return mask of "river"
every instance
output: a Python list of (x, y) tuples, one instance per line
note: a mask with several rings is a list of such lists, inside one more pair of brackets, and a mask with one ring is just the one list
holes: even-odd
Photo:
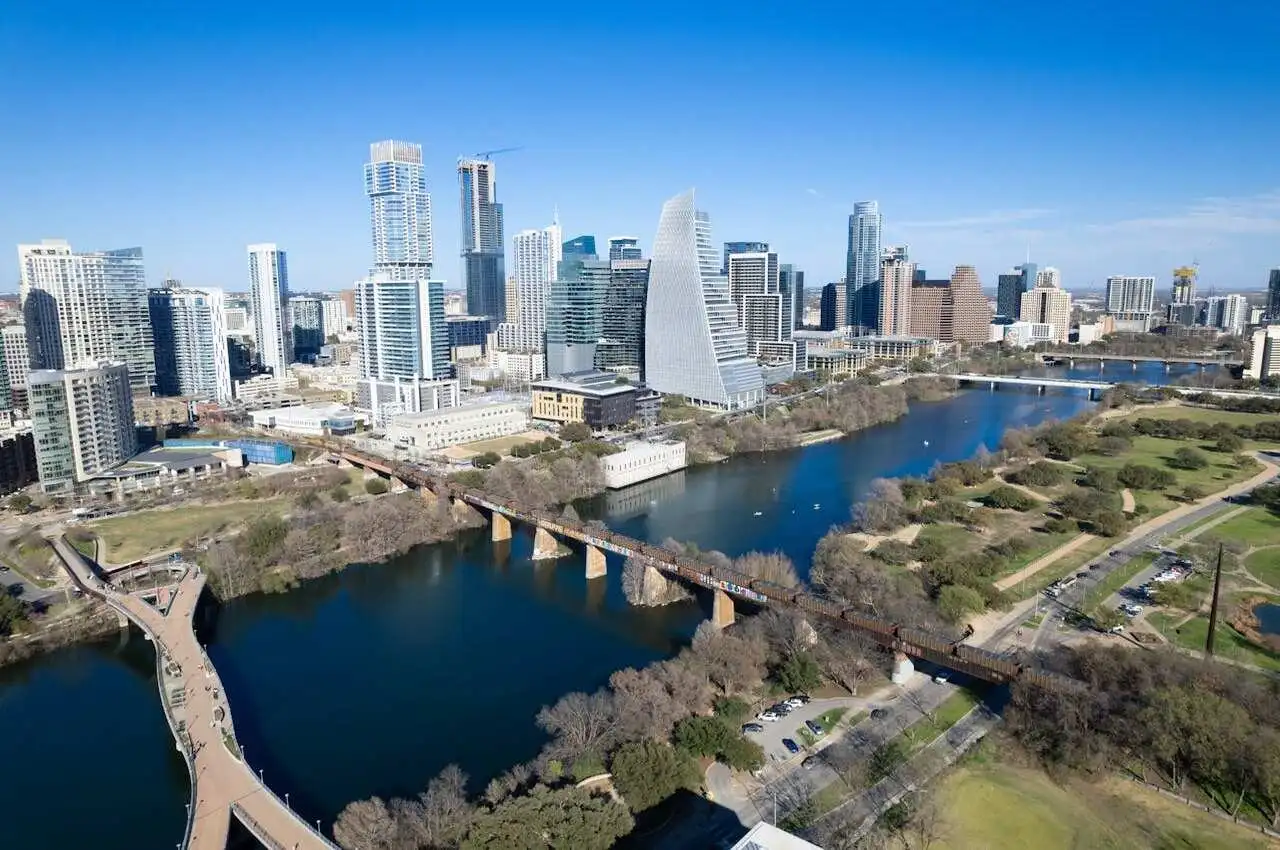
[[(655, 610), (630, 608), (622, 597), (615, 559), (606, 582), (585, 582), (580, 558), (533, 565), (529, 534), (518, 533), (508, 552), (495, 551), (482, 530), (451, 543), (424, 547), (384, 565), (353, 567), (279, 595), (256, 595), (202, 611), (201, 635), (224, 681), (247, 760), (306, 817), (330, 824), (345, 802), (364, 796), (413, 795), (447, 763), (458, 763), (471, 777), (474, 791), (508, 766), (536, 755), (544, 739), (533, 720), (538, 708), (568, 691), (595, 689), (615, 670), (669, 656), (686, 642), (705, 614), (694, 601)], [(135, 632), (131, 637), (68, 649), (0, 670), (0, 761), (8, 768), (0, 803), (7, 817), (5, 845), (33, 850), (166, 848), (181, 840), (188, 783), (159, 707), (150, 646)], [(620, 531), (656, 542), (670, 536), (735, 555), (754, 550), (783, 551), (806, 573), (813, 546), (831, 525), (847, 521), (850, 506), (873, 478), (927, 473), (934, 464), (971, 457), (981, 444), (993, 449), (1007, 428), (1072, 416), (1090, 405), (1084, 394), (970, 390), (942, 402), (912, 404), (910, 415), (843, 440), (693, 469), (584, 504), (583, 516), (598, 516)], [(1156, 382), (1165, 376), (1156, 363), (1138, 374)], [(1066, 374), (1097, 374), (1085, 365)]]

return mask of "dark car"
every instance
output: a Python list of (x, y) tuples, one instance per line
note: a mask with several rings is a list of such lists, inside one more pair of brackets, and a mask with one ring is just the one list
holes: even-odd
[(820, 724), (814, 720), (806, 720), (805, 725), (811, 733), (818, 737), (826, 733), (821, 724)]
[(764, 731), (764, 726), (759, 723), (748, 723), (743, 725), (741, 731), (744, 733), (756, 733)]
[(887, 717), (889, 713), (885, 708), (875, 708), (870, 713), (870, 718), (878, 720)]
[(795, 754), (800, 752), (800, 747), (795, 741), (790, 738), (783, 738), (782, 741), (783, 746), (787, 749), (789, 753)]

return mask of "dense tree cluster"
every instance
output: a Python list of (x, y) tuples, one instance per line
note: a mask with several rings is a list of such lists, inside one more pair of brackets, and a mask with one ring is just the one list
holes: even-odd
[(1171, 652), (1134, 652), (1120, 647), (1088, 645), (1065, 651), (1055, 662), (1066, 672), (1084, 681), (1087, 687), (1075, 692), (1048, 692), (1024, 683), (1016, 684), (1006, 719), (1016, 739), (1045, 763), (1089, 770), (1116, 769), (1133, 770), (1149, 781), (1161, 780), (1180, 792), (1194, 783), (1233, 815), (1248, 801), (1274, 824), (1280, 823), (1280, 683), (1241, 675), (1233, 668), (1206, 663)]
[(1046, 461), (1038, 461), (1018, 469), (1007, 472), (1004, 476), (1006, 480), (1019, 485), (1034, 487), (1053, 487), (1069, 481), (1071, 477), (1071, 469), (1063, 464)]

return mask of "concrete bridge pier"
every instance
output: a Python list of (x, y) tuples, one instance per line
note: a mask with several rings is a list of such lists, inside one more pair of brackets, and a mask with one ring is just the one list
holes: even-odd
[(604, 551), (596, 547), (589, 544), (586, 547), (586, 567), (585, 576), (588, 581), (597, 578), (605, 577), (607, 573), (607, 565)]
[(559, 542), (552, 533), (539, 525), (535, 530), (533, 555), (533, 560), (546, 560), (559, 558), (563, 553)]
[(404, 492), (408, 489), (408, 485), (398, 477), (392, 477), (390, 480), (389, 492), (395, 494)]
[(1099, 366), (1100, 372), (1104, 372), (1105, 370), (1105, 365), (1106, 361), (1101, 359), (1097, 362), (1099, 362)]
[(996, 388), (996, 382), (994, 381), (990, 381), (989, 384), (989, 391), (990, 391), (994, 392)]
[(1038, 395), (1046, 395), (1046, 387), (1043, 383), (1038, 386)]
[(495, 511), (491, 516), (491, 542), (509, 541), (512, 536), (512, 532), (510, 520), (504, 515)]
[(723, 590), (715, 589), (713, 593), (713, 605), (711, 621), (716, 628), (723, 629), (735, 623), (735, 612), (733, 598)]
[(1170, 371), (1171, 364), (1166, 360), (1163, 364), (1163, 369), (1166, 374)]
[(1074, 369), (1075, 367), (1075, 361), (1074, 359), (1070, 359), (1068, 360), (1069, 368)]
[(1137, 371), (1138, 367), (1138, 361), (1136, 360), (1132, 360), (1131, 363), (1131, 367), (1132, 371)]

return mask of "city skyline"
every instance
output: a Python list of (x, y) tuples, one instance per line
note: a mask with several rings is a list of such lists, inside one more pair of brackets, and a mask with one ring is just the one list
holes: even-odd
[[(159, 18), (126, 9), (112, 19), (91, 8), (73, 22), (16, 10), (9, 21), (7, 92), (34, 78), (63, 97), (25, 102), (27, 132), (1, 141), (0, 182), (24, 202), (0, 212), (0, 237), (15, 245), (60, 236), (91, 250), (138, 244), (147, 252), (149, 285), (173, 275), (197, 285), (238, 289), (239, 249), (267, 234), (290, 248), (297, 290), (344, 288), (367, 268), (367, 232), (360, 212), (349, 205), (353, 166), (376, 138), (410, 139), (422, 145), (426, 183), (435, 196), (436, 277), (461, 288), (460, 226), (453, 194), (455, 162), (484, 148), (521, 147), (499, 156), (508, 228), (536, 227), (554, 203), (572, 232), (633, 233), (649, 244), (662, 200), (690, 184), (716, 210), (722, 239), (759, 238), (808, 273), (814, 288), (838, 278), (844, 265), (843, 223), (857, 199), (879, 199), (886, 242), (907, 242), (924, 270), (973, 264), (986, 281), (1026, 258), (1060, 267), (1067, 289), (1101, 288), (1109, 274), (1154, 275), (1165, 290), (1173, 268), (1199, 260), (1204, 288), (1257, 289), (1279, 261), (1271, 244), (1280, 229), (1280, 166), (1265, 148), (1276, 128), (1273, 58), (1230, 48), (1241, 15), (1224, 13), (1207, 23), (1176, 9), (1139, 2), (1099, 29), (1060, 9), (1037, 10), (1035, 25), (1076, 46), (1051, 57), (1010, 36), (1027, 24), (986, 8), (933, 10), (905, 42), (875, 38), (878, 25), (892, 23), (891, 10), (788, 10), (767, 28), (719, 21), (723, 45), (698, 36), (706, 12), (665, 20), (667, 42), (642, 48), (603, 37), (624, 22), (609, 11), (582, 22), (581, 53), (540, 58), (549, 77), (576, 81), (587, 99), (626, 90), (629, 114), (653, 116), (671, 108), (689, 130), (688, 144), (671, 144), (651, 123), (621, 136), (588, 141), (511, 85), (531, 58), (538, 22), (530, 10), (503, 8), (494, 23), (489, 55), (468, 86), (447, 86), (447, 70), (467, 62), (462, 17), (433, 10), (410, 10), (394, 34), (377, 28), (383, 51), (357, 64), (323, 59), (376, 28), (354, 13), (286, 44), (264, 49), (280, 10), (238, 16), (232, 3), (192, 32), (192, 9)], [(751, 90), (814, 122), (813, 132), (728, 139), (691, 101), (671, 97), (672, 85), (698, 65), (700, 85), (731, 100)], [(882, 83), (882, 95), (940, 133), (919, 133), (889, 151), (830, 120), (856, 102), (848, 53), (895, 69)], [(743, 72), (743, 58), (772, 39), (807, 45), (805, 61)], [(51, 116), (67, 98), (83, 104), (97, 135), (92, 157)], [(387, 67), (431, 31), (431, 58), (419, 83), (395, 85)], [(1053, 133), (1003, 134), (998, 128), (1030, 104)], [(1183, 38), (1200, 44), (1192, 61), (1173, 57), (1162, 46)], [(1274, 10), (1250, 9), (1249, 31), (1264, 32), (1276, 23)], [(231, 120), (269, 103), (278, 118), (268, 124)], [(615, 54), (608, 74), (585, 75), (606, 43)], [(133, 121), (109, 121), (105, 109), (122, 99), (131, 103)], [(170, 174), (181, 174), (182, 215), (173, 215)], [(201, 113), (192, 112), (181, 92), (203, 91)], [(171, 168), (154, 170), (154, 150), (163, 150)], [(112, 197), (110, 217), (87, 198)], [(1098, 132), (1116, 125), (1144, 128), (1135, 134)], [(1230, 156), (1224, 156), (1222, 128), (1230, 128)], [(118, 43), (92, 38), (110, 27)], [(1160, 85), (1161, 75), (1176, 75), (1178, 86)], [(857, 35), (841, 24), (857, 14)], [(16, 287), (12, 270), (0, 289)]]

